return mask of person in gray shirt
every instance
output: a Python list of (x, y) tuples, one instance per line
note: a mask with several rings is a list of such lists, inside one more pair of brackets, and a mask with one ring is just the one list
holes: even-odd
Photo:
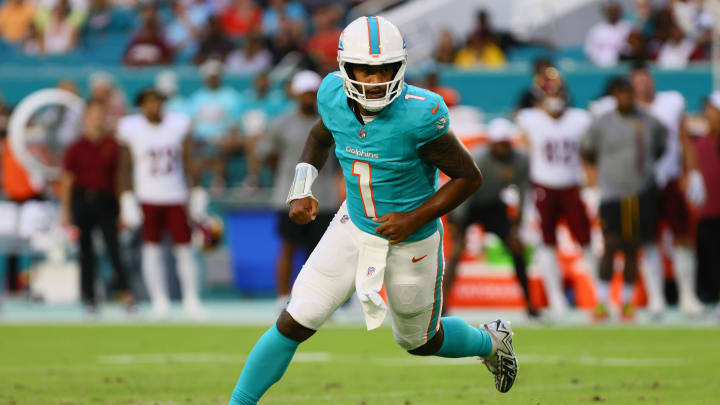
[(661, 272), (657, 248), (654, 243), (657, 218), (657, 192), (655, 187), (654, 166), (664, 152), (667, 130), (657, 119), (636, 107), (633, 89), (627, 80), (617, 83), (612, 95), (617, 100), (617, 107), (595, 119), (583, 140), (581, 148), (586, 161), (596, 168), (601, 197), (600, 211), (605, 241), (605, 250), (599, 266), (598, 305), (594, 314), (599, 321), (608, 317), (609, 282), (612, 276), (615, 253), (620, 249), (625, 253), (624, 286), (622, 297), (623, 305), (622, 315), (629, 320), (634, 317), (634, 308), (630, 302), (637, 275), (637, 257), (639, 246), (643, 246), (645, 257), (644, 267), (653, 272)]
[[(516, 274), (522, 288), (526, 300), (528, 314), (532, 317), (537, 317), (538, 313), (532, 306), (530, 301), (526, 269), (527, 265), (524, 255), (524, 245), (519, 235), (519, 226), (521, 222), (521, 214), (526, 192), (529, 186), (529, 160), (526, 155), (515, 150), (510, 143), (511, 136), (519, 131), (507, 119), (499, 118), (490, 122), (488, 129), (490, 144), (472, 155), (483, 175), (483, 186), (455, 210), (451, 214), (449, 218), (452, 224), (453, 252), (445, 273), (443, 286), (445, 297), (449, 296), (459, 260), (466, 245), (465, 235), (469, 226), (476, 223), (482, 224), (486, 232), (496, 234), (504, 243), (512, 258)], [(509, 218), (507, 205), (501, 198), (503, 191), (514, 185), (519, 193), (518, 214), (515, 218)]]
[(294, 254), (299, 248), (304, 247), (308, 256), (319, 241), (340, 205), (340, 181), (337, 173), (338, 163), (333, 154), (313, 184), (313, 192), (319, 203), (319, 212), (316, 220), (304, 225), (296, 224), (289, 219), (286, 200), (293, 179), (292, 175), (310, 130), (319, 118), (317, 111), (316, 97), (322, 78), (313, 71), (300, 71), (293, 77), (290, 85), (291, 91), (298, 99), (297, 107), (276, 120), (260, 141), (256, 151), (258, 160), (271, 160), (275, 169), (272, 203), (277, 212), (277, 230), (282, 240), (281, 248), (277, 261), (276, 275), (278, 303), (283, 309), (289, 298), (292, 266)]

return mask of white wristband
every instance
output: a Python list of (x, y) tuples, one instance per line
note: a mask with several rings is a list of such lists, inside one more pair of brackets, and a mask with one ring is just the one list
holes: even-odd
[(294, 178), (286, 201), (288, 204), (294, 200), (309, 197), (313, 197), (311, 190), (312, 183), (314, 182), (318, 175), (318, 170), (312, 165), (308, 163), (302, 162), (296, 165)]
[(691, 170), (688, 176), (688, 181), (686, 191), (686, 197), (695, 207), (699, 207), (705, 204), (707, 200), (706, 186), (704, 180), (702, 173), (697, 170)]
[(120, 197), (120, 218), (122, 222), (127, 228), (134, 229), (140, 227), (143, 221), (143, 213), (139, 204), (134, 194), (130, 191), (123, 191)]

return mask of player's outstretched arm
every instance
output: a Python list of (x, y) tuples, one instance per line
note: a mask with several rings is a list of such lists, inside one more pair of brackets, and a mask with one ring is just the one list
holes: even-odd
[(393, 212), (376, 219), (376, 222), (383, 223), (376, 230), (377, 234), (386, 238), (392, 243), (397, 243), (401, 242), (419, 228), (429, 222), (453, 210), (477, 190), (482, 185), (482, 174), (468, 151), (451, 131), (424, 145), (420, 149), (420, 154), (452, 179), (444, 185), (430, 198), (422, 205), (413, 211), (405, 213)]
[(325, 126), (322, 120), (318, 120), (316, 124), (311, 128), (310, 133), (306, 142), (296, 170), (295, 177), (288, 199), (290, 206), (289, 216), (291, 220), (299, 224), (305, 224), (314, 220), (318, 212), (318, 202), (312, 195), (310, 191), (310, 187), (316, 175), (322, 168), (326, 162), (334, 142), (331, 132)]

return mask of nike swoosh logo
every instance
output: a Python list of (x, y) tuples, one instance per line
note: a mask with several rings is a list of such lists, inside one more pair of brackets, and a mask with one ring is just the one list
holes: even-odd
[(441, 103), (439, 102), (436, 107), (431, 110), (432, 114), (436, 114), (439, 108)]
[(412, 260), (413, 264), (414, 263), (418, 262), (422, 260), (426, 257), (427, 257), (427, 254), (419, 258), (417, 258), (413, 257)]

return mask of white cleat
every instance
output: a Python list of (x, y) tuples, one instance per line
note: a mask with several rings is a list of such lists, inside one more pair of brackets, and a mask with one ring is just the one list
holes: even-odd
[(206, 312), (204, 308), (200, 302), (196, 300), (188, 300), (183, 302), (183, 308), (186, 316), (189, 320), (194, 321), (200, 321), (205, 320), (206, 316)]
[(546, 318), (552, 322), (560, 322), (564, 320), (568, 313), (567, 306), (557, 306), (549, 309), (545, 311)]
[(158, 299), (153, 301), (152, 302), (152, 307), (153, 315), (156, 320), (163, 320), (167, 319), (169, 314), (170, 308), (170, 303), (166, 300)]
[(694, 294), (683, 294), (680, 298), (680, 307), (682, 312), (691, 317), (697, 317), (701, 316), (704, 312), (704, 307), (703, 305)]
[(647, 309), (650, 315), (651, 319), (655, 320), (659, 320), (663, 317), (665, 313), (667, 308), (664, 300), (650, 300)]
[(514, 334), (511, 328), (510, 322), (499, 319), (495, 321), (481, 326), (488, 332), (493, 342), (493, 348), (490, 354), (482, 360), (491, 373), (494, 375), (496, 389), (504, 394), (509, 391), (513, 385), (518, 373), (518, 362), (514, 352), (512, 339)]

